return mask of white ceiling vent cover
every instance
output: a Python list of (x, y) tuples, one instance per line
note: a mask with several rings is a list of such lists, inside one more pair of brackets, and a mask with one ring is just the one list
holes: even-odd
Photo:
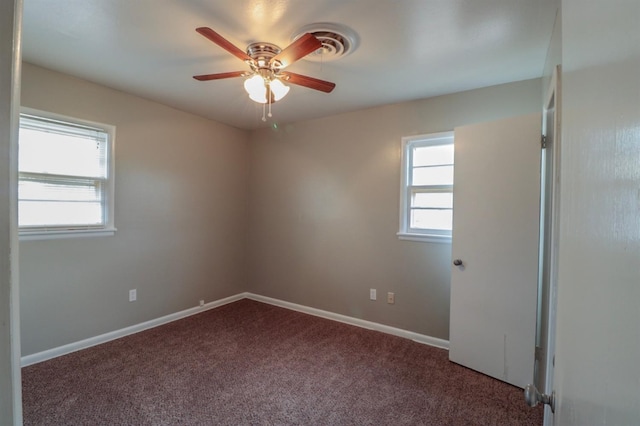
[(319, 62), (327, 62), (337, 60), (353, 52), (357, 46), (358, 40), (356, 33), (352, 30), (342, 25), (329, 23), (317, 23), (304, 26), (297, 31), (292, 37), (292, 42), (306, 33), (311, 33), (322, 43), (322, 47), (306, 56), (302, 59)]

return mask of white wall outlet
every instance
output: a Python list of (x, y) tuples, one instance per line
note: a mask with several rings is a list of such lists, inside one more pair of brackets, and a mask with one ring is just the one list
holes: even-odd
[(200, 300), (199, 302), (199, 306), (202, 306), (200, 307), (204, 306), (204, 302), (205, 304), (204, 300)]
[(387, 303), (390, 304), (394, 304), (395, 302), (395, 294), (392, 292), (388, 292), (387, 297)]
[(376, 290), (377, 289), (370, 289), (370, 300), (375, 300), (377, 299)]
[(129, 291), (129, 301), (132, 302), (137, 300), (137, 291), (136, 289), (132, 289), (130, 290)]

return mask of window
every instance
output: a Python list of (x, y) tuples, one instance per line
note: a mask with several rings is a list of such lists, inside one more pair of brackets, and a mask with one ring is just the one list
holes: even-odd
[(453, 181), (454, 157), (453, 132), (440, 133), (408, 137), (402, 138), (402, 170), (400, 220), (400, 229), (398, 236), (402, 239), (424, 241), (451, 242), (453, 207)]
[(113, 126), (91, 123), (38, 111), (24, 109), (20, 117), (19, 142), (19, 187), (18, 191), (19, 225), (21, 239), (39, 239), (107, 234), (112, 236), (115, 230), (113, 219), (113, 160), (112, 156), (115, 130)]

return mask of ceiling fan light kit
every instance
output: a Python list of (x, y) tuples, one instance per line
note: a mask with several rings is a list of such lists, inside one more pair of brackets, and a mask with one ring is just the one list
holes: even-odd
[(283, 71), (283, 69), (300, 59), (314, 52), (324, 51), (323, 43), (317, 37), (310, 33), (299, 34), (294, 41), (283, 50), (271, 43), (252, 43), (247, 48), (246, 53), (208, 27), (198, 27), (197, 32), (249, 65), (251, 71), (240, 71), (212, 74), (197, 75), (193, 78), (199, 81), (206, 81), (238, 77), (247, 77), (244, 83), (245, 90), (249, 95), (250, 99), (263, 105), (263, 115), (262, 120), (266, 122), (265, 109), (267, 104), (269, 108), (268, 116), (271, 117), (271, 104), (285, 97), (290, 89), (284, 82), (302, 86), (327, 93), (331, 92), (335, 87), (334, 83), (299, 74)]
[(277, 74), (277, 71), (282, 67), (281, 63), (275, 61), (272, 63), (273, 57), (279, 54), (281, 50), (278, 46), (268, 43), (252, 43), (247, 48), (247, 55), (251, 57), (252, 61), (246, 61), (252, 70), (245, 82), (244, 87), (250, 98), (254, 101), (261, 104), (272, 103), (280, 100), (289, 92), (290, 88), (284, 85)]
[[(245, 80), (244, 85), (245, 90), (249, 95), (250, 99), (261, 104), (267, 104), (268, 98), (272, 98), (270, 102), (275, 102), (280, 100), (289, 92), (290, 88), (284, 85), (281, 80), (270, 75), (263, 75), (264, 73), (257, 73)], [(273, 96), (269, 96), (270, 93)]]

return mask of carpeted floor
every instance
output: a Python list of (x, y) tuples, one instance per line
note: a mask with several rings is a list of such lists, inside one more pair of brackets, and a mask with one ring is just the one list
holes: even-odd
[(524, 404), (522, 390), (449, 362), (447, 351), (416, 343), (409, 340), (351, 326), (245, 299), (154, 329), (28, 367), (23, 369), (24, 425), (401, 425), (542, 425), (542, 408), (531, 409)]

